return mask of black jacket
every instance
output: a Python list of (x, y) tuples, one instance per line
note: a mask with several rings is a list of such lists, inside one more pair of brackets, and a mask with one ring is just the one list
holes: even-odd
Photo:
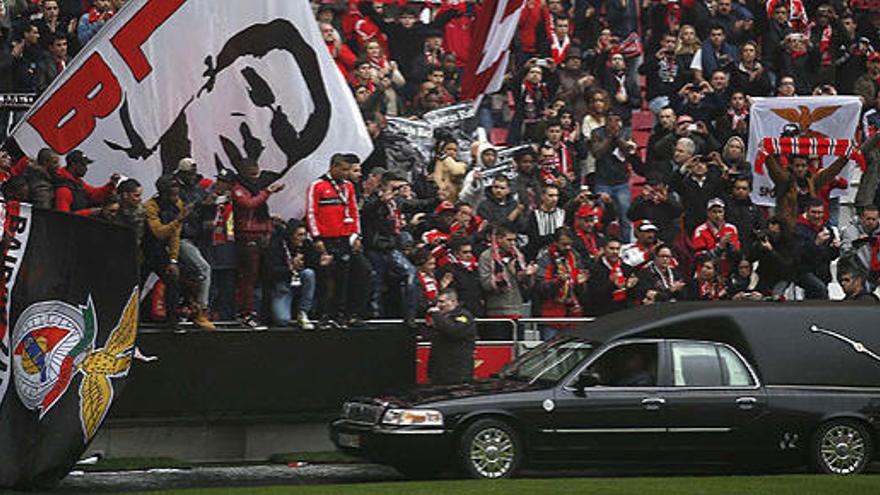
[(684, 175), (677, 171), (672, 174), (671, 188), (679, 194), (684, 211), (684, 224), (688, 237), (692, 234), (694, 229), (706, 220), (706, 207), (709, 200), (713, 198), (724, 198), (724, 184), (716, 169), (710, 167), (702, 186), (689, 174)]
[(758, 207), (752, 202), (749, 197), (744, 200), (728, 199), (726, 202), (726, 211), (725, 217), (726, 221), (736, 226), (740, 242), (744, 253), (749, 254), (756, 239), (755, 232), (764, 229), (764, 219)]
[[(831, 246), (835, 238), (833, 231), (826, 225), (817, 229), (800, 218), (795, 228), (795, 238), (799, 252), (799, 261), (797, 267), (797, 274), (812, 273), (819, 277), (822, 281), (827, 283), (831, 281), (830, 262), (839, 256), (839, 249)], [(818, 246), (815, 242), (819, 232), (823, 229), (828, 229), (832, 236), (825, 244)]]
[(434, 311), (432, 318), (434, 323), (429, 328), (429, 335), (431, 343), (431, 352), (428, 364), (428, 374), (432, 384), (453, 384), (466, 382), (472, 380), (474, 365), (474, 345), (476, 334), (476, 326), (473, 315), (466, 309), (459, 307), (446, 315)]
[[(412, 75), (413, 64), (417, 57), (423, 50), (425, 40), (430, 31), (436, 29), (441, 29), (451, 20), (461, 14), (455, 10), (450, 10), (439, 16), (428, 25), (418, 21), (410, 28), (405, 28), (397, 23), (386, 23), (382, 15), (376, 12), (371, 2), (359, 2), (358, 6), (362, 13), (370, 18), (383, 33), (387, 36), (391, 59), (397, 62), (404, 77), (409, 81)], [(417, 84), (423, 81), (412, 81)]]
[(372, 250), (378, 250), (382, 251), (396, 248), (397, 246), (394, 220), (392, 216), (392, 211), (388, 203), (384, 202), (377, 194), (373, 194), (366, 200), (361, 211), (362, 227), (364, 235), (364, 243), (366, 248)]
[[(602, 260), (602, 256), (589, 267), (590, 277), (588, 282), (589, 304), (584, 307), (585, 315), (600, 316), (627, 308), (628, 302), (625, 300), (615, 301), (613, 296), (618, 287), (610, 280), (611, 273)], [(622, 262), (621, 267), (624, 277), (628, 278), (632, 272), (632, 268)]]
[(658, 236), (664, 243), (672, 244), (674, 241), (679, 229), (679, 225), (678, 221), (683, 210), (681, 204), (672, 197), (668, 197), (666, 201), (660, 203), (656, 203), (639, 196), (634, 200), (627, 213), (627, 217), (632, 221), (645, 219), (649, 220), (658, 227)]
[(482, 291), (480, 277), (478, 268), (475, 263), (473, 270), (468, 270), (464, 267), (455, 263), (448, 263), (436, 271), (436, 278), (441, 281), (447, 273), (452, 273), (453, 277), (453, 281), (449, 287), (456, 290), (461, 305), (465, 308), (472, 314), (480, 318), (484, 313), (484, 307), (482, 299)]

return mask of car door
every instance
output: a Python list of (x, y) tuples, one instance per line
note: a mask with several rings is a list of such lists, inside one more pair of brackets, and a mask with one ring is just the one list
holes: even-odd
[(611, 346), (592, 360), (581, 372), (596, 372), (599, 378), (596, 384), (578, 388), (576, 377), (556, 390), (554, 408), (548, 422), (553, 448), (547, 457), (568, 461), (634, 461), (642, 459), (655, 450), (665, 431), (665, 414), (662, 397), (657, 394), (657, 377), (661, 364), (660, 341), (634, 341)]
[(743, 459), (766, 447), (767, 440), (759, 437), (760, 418), (766, 414), (767, 406), (766, 396), (750, 366), (735, 349), (727, 345), (707, 342), (669, 341), (668, 345), (670, 381), (663, 394), (666, 400), (668, 424), (667, 437), (661, 446), (665, 456), (672, 461), (726, 462)]

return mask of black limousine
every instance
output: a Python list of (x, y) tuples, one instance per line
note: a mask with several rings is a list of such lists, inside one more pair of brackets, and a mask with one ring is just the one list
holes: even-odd
[(538, 347), (509, 364), (492, 379), (454, 386), (419, 388), (398, 397), (362, 398), (345, 403), (341, 417), (330, 424), (331, 439), (340, 450), (396, 467), (406, 475), (423, 476), (453, 466), (476, 478), (501, 478), (513, 475), (524, 466), (572, 466), (586, 464), (728, 464), (758, 468), (810, 465), (819, 472), (846, 475), (863, 471), (880, 446), (880, 306), (826, 302), (822, 303), (681, 303), (638, 308), (605, 317)]

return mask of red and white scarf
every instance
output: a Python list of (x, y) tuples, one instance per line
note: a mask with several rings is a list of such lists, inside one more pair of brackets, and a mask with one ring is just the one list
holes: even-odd
[(598, 244), (597, 236), (595, 231), (590, 232), (586, 232), (580, 229), (575, 228), (575, 232), (578, 236), (583, 242), (587, 251), (591, 257), (594, 257), (600, 252)]
[(738, 111), (734, 109), (729, 108), (727, 112), (728, 116), (731, 120), (731, 128), (735, 129), (737, 125), (741, 122), (745, 121), (748, 117), (748, 108), (744, 107)]
[(610, 263), (607, 257), (602, 257), (602, 262), (609, 271), (609, 280), (614, 287), (625, 286), (622, 288), (616, 288), (612, 294), (612, 300), (618, 302), (626, 300), (627, 295), (627, 291), (625, 287), (626, 279), (623, 269), (622, 259), (618, 258), (615, 264)]
[(425, 299), (430, 305), (437, 298), (439, 291), (436, 279), (432, 274), (426, 273), (419, 271), (417, 275), (420, 284), (420, 288)]
[(832, 29), (830, 24), (824, 27), (821, 34), (819, 47), (820, 55), (820, 62), (823, 67), (832, 65), (833, 61), (830, 47), (832, 35)]
[(393, 225), (393, 229), (395, 234), (399, 234), (404, 226), (404, 222), (400, 210), (393, 199), (387, 202), (388, 212), (388, 219), (392, 221)]
[(833, 156), (847, 156), (857, 163), (864, 172), (866, 166), (864, 157), (858, 148), (854, 140), (846, 139), (818, 138), (777, 138), (765, 137), (761, 142), (761, 147), (755, 159), (755, 172), (764, 176), (764, 165), (767, 155), (810, 155)]
[(564, 61), (570, 45), (570, 38), (567, 34), (560, 44), (559, 39), (555, 32), (550, 32), (551, 48), (551, 54), (553, 59), (557, 66), (560, 66)]
[(511, 289), (516, 281), (509, 278), (506, 267), (513, 261), (517, 272), (525, 270), (526, 266), (525, 258), (514, 245), (508, 252), (502, 252), (497, 244), (497, 241), (493, 238), (491, 243), (492, 255), (490, 285), (494, 291), (498, 291), (505, 292)]

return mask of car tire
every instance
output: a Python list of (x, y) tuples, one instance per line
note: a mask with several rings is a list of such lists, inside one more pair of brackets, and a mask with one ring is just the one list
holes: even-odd
[(469, 425), (462, 434), (459, 446), (459, 459), (464, 471), (469, 477), (477, 479), (493, 479), (508, 478), (514, 475), (524, 460), (524, 450), (518, 433), (506, 422), (494, 419), (480, 419)]
[(811, 447), (811, 455), (813, 467), (817, 472), (826, 474), (847, 475), (858, 474), (864, 471), (871, 461), (874, 447), (872, 436), (863, 424), (854, 420), (843, 419), (830, 421), (821, 425), (814, 435)]

